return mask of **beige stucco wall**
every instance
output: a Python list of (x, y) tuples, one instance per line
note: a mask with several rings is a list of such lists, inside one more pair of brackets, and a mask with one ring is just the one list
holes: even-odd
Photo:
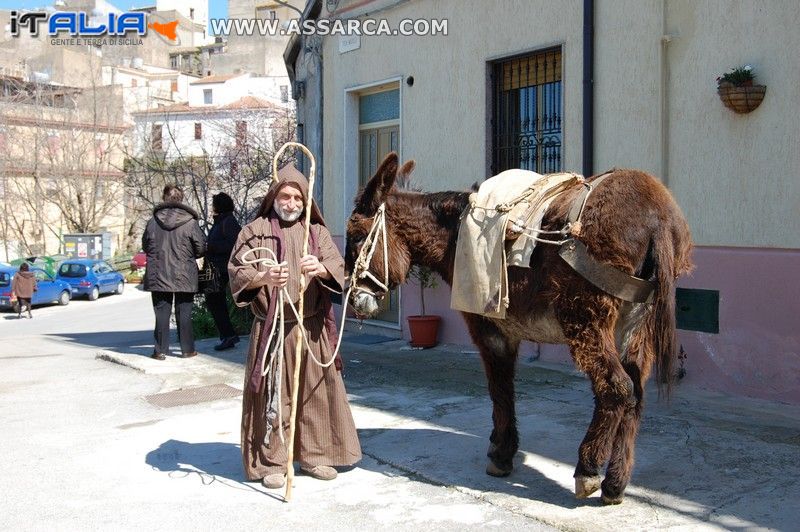
[(345, 89), (398, 76), (415, 76), (414, 86), (402, 86), (401, 149), (403, 159), (416, 159), (415, 184), (426, 190), (467, 189), (473, 182), (486, 178), (487, 62), (496, 58), (559, 44), (564, 45), (564, 134), (566, 167), (575, 168), (580, 166), (581, 110), (580, 106), (582, 1), (561, 2), (556, 10), (549, 1), (507, 2), (502, 11), (488, 10), (484, 1), (442, 0), (406, 3), (373, 16), (386, 18), (393, 27), (404, 18), (448, 19), (448, 35), (423, 37), (363, 36), (359, 50), (339, 55), (337, 36), (324, 40), (324, 128), (325, 214), (335, 234), (343, 233), (343, 221), (351, 209), (351, 199), (345, 206), (341, 189), (344, 180), (358, 177), (343, 175), (345, 141), (343, 137)]
[[(595, 2), (595, 65), (594, 69), (595, 95), (595, 128), (594, 171), (598, 173), (616, 166), (642, 169), (657, 175), (661, 174), (660, 52), (662, 0), (600, 0)], [(565, 167), (565, 170), (581, 172), (581, 167)], [(565, 79), (564, 84), (570, 84), (571, 80)]]
[[(795, 0), (761, 2), (717, 0), (597, 0), (595, 22), (595, 172), (615, 166), (641, 168), (663, 177), (684, 210), (698, 245), (800, 248), (800, 124), (794, 116), (800, 105), (800, 32), (800, 7)], [(340, 54), (338, 36), (324, 39), (324, 133), (325, 212), (335, 234), (341, 234), (352, 200), (343, 198), (343, 182), (357, 178), (343, 175), (346, 143), (356, 143), (344, 134), (346, 89), (389, 78), (415, 76), (415, 86), (402, 85), (401, 150), (403, 158), (417, 160), (416, 184), (427, 190), (462, 189), (487, 176), (487, 61), (557, 44), (563, 45), (564, 170), (582, 170), (582, 1), (503, 2), (503, 9), (490, 9), (481, 1), (438, 0), (404, 3), (372, 16), (385, 18), (394, 26), (403, 18), (447, 18), (448, 37), (362, 37), (359, 50)], [(768, 86), (766, 97), (759, 110), (740, 116), (724, 107), (717, 96), (715, 78), (732, 67), (751, 63), (760, 81)], [(661, 44), (665, 32), (672, 37), (666, 45)]]
[[(767, 2), (733, 1), (695, 2), (685, 0), (669, 2), (667, 30), (675, 36), (668, 48), (670, 72), (669, 91), (670, 124), (669, 143), (669, 183), (690, 222), (694, 237), (699, 244), (786, 248), (800, 248), (800, 123), (796, 117), (800, 104), (800, 32), (800, 4), (795, 0), (774, 0)], [(759, 82), (767, 86), (766, 96), (760, 107), (750, 114), (738, 115), (723, 106), (716, 93), (715, 77), (730, 69), (747, 63), (754, 67)]]
[[(792, 110), (800, 107), (800, 62), (796, 52), (800, 47), (800, 5), (795, 1), (751, 2), (747, 1), (605, 0), (597, 1), (595, 85), (596, 89), (595, 170), (600, 171), (613, 166), (640, 167), (665, 179), (689, 220), (696, 244), (716, 246), (800, 248), (800, 153), (797, 149), (800, 128)], [(717, 96), (715, 78), (733, 67), (751, 63), (757, 75), (757, 82), (768, 86), (766, 99), (756, 111), (741, 116), (724, 107)], [(662, 51), (661, 34), (669, 38)], [(661, 64), (666, 60), (666, 70), (662, 75)]]

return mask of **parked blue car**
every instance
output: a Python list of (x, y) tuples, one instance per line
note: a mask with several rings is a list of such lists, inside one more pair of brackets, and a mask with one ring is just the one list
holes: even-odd
[[(71, 288), (69, 284), (63, 281), (53, 278), (46, 272), (39, 268), (31, 268), (30, 271), (34, 273), (37, 281), (37, 289), (34, 293), (31, 301), (32, 305), (39, 305), (53, 303), (57, 303), (61, 305), (66, 305), (70, 302), (71, 296)], [(14, 266), (0, 266), (0, 309), (14, 309), (16, 312), (16, 304), (11, 304), (11, 286), (13, 277), (18, 272), (18, 267)]]
[(57, 271), (57, 278), (69, 284), (71, 291), (72, 297), (85, 296), (90, 300), (96, 300), (103, 293), (110, 293), (123, 294), (125, 280), (122, 274), (116, 271), (106, 261), (93, 259), (69, 259), (62, 262)]

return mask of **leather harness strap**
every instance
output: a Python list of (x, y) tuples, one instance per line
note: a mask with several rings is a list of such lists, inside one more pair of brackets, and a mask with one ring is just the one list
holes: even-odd
[(592, 191), (614, 171), (614, 168), (597, 177), (591, 182), (585, 181), (581, 182), (582, 188), (578, 196), (573, 203), (568, 215), (568, 225), (573, 226), (580, 223), (581, 217), (587, 201), (588, 197)]
[(598, 262), (589, 253), (585, 245), (579, 240), (573, 239), (559, 246), (559, 256), (577, 272), (596, 287), (613, 296), (623, 300), (635, 303), (645, 303), (651, 299), (655, 287), (654, 283), (630, 275), (612, 266)]
[[(645, 303), (651, 301), (655, 288), (655, 283), (632, 276), (610, 265), (599, 262), (591, 256), (585, 244), (573, 237), (559, 247), (559, 256), (577, 272), (596, 287), (613, 296), (623, 300), (635, 303)], [(575, 200), (569, 212), (567, 221), (573, 235), (578, 236), (581, 230), (581, 219), (588, 197), (593, 190), (614, 171), (613, 169), (596, 178), (591, 182), (582, 183), (583, 188)]]

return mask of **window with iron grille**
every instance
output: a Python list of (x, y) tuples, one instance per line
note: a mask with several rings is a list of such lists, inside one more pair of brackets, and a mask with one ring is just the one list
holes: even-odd
[(194, 140), (198, 140), (202, 139), (202, 123), (194, 123)]
[(562, 56), (560, 47), (530, 54), (496, 61), (492, 65), (492, 175), (508, 169), (519, 168), (544, 174), (562, 170)]

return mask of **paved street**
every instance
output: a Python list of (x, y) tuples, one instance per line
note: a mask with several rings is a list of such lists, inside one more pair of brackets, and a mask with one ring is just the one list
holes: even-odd
[(258, 483), (243, 483), (239, 446), (240, 397), (173, 408), (157, 408), (142, 398), (148, 395), (178, 387), (227, 382), (241, 388), (242, 366), (202, 356), (190, 361), (170, 357), (163, 365), (145, 358), (148, 374), (95, 358), (101, 352), (150, 353), (152, 311), (147, 295), (129, 287), (123, 296), (102, 297), (98, 302), (75, 300), (66, 308), (52, 307), (34, 310), (34, 320), (17, 320), (14, 314), (0, 314), (3, 377), (0, 381), (0, 416), (4, 423), (2, 451), (7, 489), (0, 504), (0, 530), (72, 529), (189, 530), (273, 529), (283, 525), (291, 529), (391, 529), (422, 526), (453, 531), (465, 527), (550, 529), (522, 515), (511, 513), (456, 489), (424, 481), (367, 454), (359, 466), (329, 483), (297, 475), (291, 504), (282, 503), (283, 490), (266, 490)]
[[(623, 505), (604, 508), (596, 496), (581, 502), (572, 497), (572, 473), (577, 448), (591, 415), (592, 400), (583, 377), (575, 372), (521, 360), (517, 395), (521, 443), (514, 474), (503, 480), (483, 474), (491, 411), (477, 355), (448, 346), (424, 351), (411, 351), (401, 342), (349, 335), (344, 350), (346, 382), (365, 456), (361, 464), (328, 483), (297, 475), (292, 503), (282, 503), (283, 490), (267, 490), (242, 478), (238, 440), (244, 343), (221, 356), (210, 349), (213, 340), (198, 343), (201, 355), (189, 361), (170, 356), (165, 362), (150, 361), (152, 313), (148, 296), (129, 286), (123, 296), (106, 296), (96, 302), (74, 301), (67, 307), (36, 308), (33, 321), (0, 313), (0, 415), (3, 420), (2, 450), (7, 486), (0, 507), (0, 529), (274, 529), (280, 526), (305, 529), (462, 529), (600, 530), (672, 528), (717, 529), (797, 529), (796, 493), (800, 492), (797, 457), (800, 449), (800, 412), (796, 407), (722, 396), (679, 386), (671, 403), (659, 403), (652, 392), (637, 447), (637, 466)], [(156, 394), (193, 388), (234, 396), (202, 402)], [(169, 401), (189, 403), (167, 407)]]

